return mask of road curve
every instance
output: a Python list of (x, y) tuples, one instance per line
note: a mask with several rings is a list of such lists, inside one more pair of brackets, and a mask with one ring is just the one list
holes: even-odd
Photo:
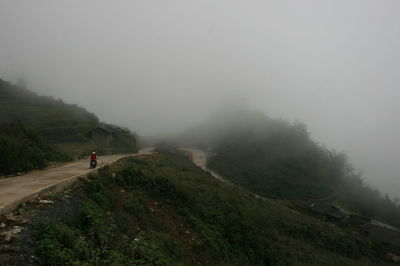
[[(20, 176), (0, 179), (0, 215), (2, 215), (13, 210), (20, 204), (38, 197), (51, 191), (57, 191), (67, 186), (79, 178), (97, 169), (89, 169), (89, 163), (87, 158), (57, 167), (34, 171)], [(153, 153), (151, 148), (141, 149), (137, 154), (124, 154), (103, 156), (99, 156), (98, 163), (99, 168), (112, 163), (122, 158), (130, 156), (138, 156)]]
[(180, 149), (191, 153), (192, 155), (192, 162), (205, 171), (209, 173), (215, 178), (220, 181), (235, 187), (250, 194), (254, 196), (255, 198), (260, 199), (267, 201), (276, 205), (277, 203), (270, 199), (261, 196), (255, 193), (243, 188), (242, 187), (232, 183), (214, 171), (211, 170), (207, 168), (207, 157), (210, 155), (204, 151), (198, 149), (188, 148), (182, 148)]
[(232, 184), (231, 182), (225, 179), (217, 173), (207, 168), (207, 157), (210, 155), (204, 151), (198, 149), (186, 148), (180, 148), (183, 150), (190, 152), (192, 155), (192, 161), (198, 166), (205, 171), (209, 172), (212, 176), (220, 181), (228, 184)]

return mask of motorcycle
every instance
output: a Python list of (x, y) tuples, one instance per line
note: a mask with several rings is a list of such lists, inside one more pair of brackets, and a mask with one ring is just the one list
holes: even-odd
[(92, 169), (96, 168), (97, 164), (97, 160), (91, 160), (90, 163), (90, 168)]

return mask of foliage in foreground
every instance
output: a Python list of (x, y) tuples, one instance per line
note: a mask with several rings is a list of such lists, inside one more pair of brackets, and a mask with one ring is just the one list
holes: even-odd
[(92, 175), (83, 188), (86, 198), (74, 212), (58, 221), (41, 221), (35, 226), (36, 254), (41, 265), (193, 265), (197, 264), (222, 265), (365, 265), (365, 263), (385, 265), (386, 250), (353, 233), (340, 230), (330, 225), (293, 211), (268, 200), (255, 199), (251, 194), (237, 188), (222, 184), (195, 166), (186, 158), (176, 153), (161, 153), (141, 159), (130, 158), (110, 168), (101, 169), (98, 174)]

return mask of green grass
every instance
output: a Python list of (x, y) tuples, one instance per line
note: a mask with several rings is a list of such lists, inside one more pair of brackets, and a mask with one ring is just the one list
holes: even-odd
[(176, 153), (164, 152), (150, 156), (122, 160), (110, 167), (101, 169), (98, 174), (92, 175), (82, 189), (86, 198), (73, 213), (61, 219), (61, 222), (41, 221), (36, 226), (36, 254), (41, 265), (115, 265), (292, 265), (387, 265), (391, 265), (386, 259), (387, 247), (375, 244), (353, 232), (340, 229), (329, 223), (322, 222), (269, 200), (256, 199), (253, 195), (245, 191), (219, 182), (198, 168), (186, 157)]

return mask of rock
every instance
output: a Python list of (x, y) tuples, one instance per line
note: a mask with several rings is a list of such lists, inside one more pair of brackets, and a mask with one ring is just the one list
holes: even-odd
[(6, 224), (4, 223), (0, 223), (0, 228), (5, 228), (6, 226)]
[(14, 226), (12, 230), (6, 231), (1, 233), (0, 235), (4, 237), (3, 240), (3, 241), (8, 242), (17, 234), (21, 232), (23, 228), (19, 226)]
[(52, 204), (55, 203), (51, 200), (39, 200), (39, 203), (44, 204)]
[(19, 226), (14, 226), (12, 230), (11, 230), (13, 233), (14, 234), (20, 233), (21, 232), (23, 228)]
[(0, 235), (3, 236), (4, 236), (4, 237), (3, 241), (5, 242), (9, 242), (13, 237), (13, 233), (11, 229), (10, 231), (2, 232)]
[(10, 222), (15, 222), (16, 220), (16, 219), (12, 213), (7, 214), (5, 215), (5, 219)]

